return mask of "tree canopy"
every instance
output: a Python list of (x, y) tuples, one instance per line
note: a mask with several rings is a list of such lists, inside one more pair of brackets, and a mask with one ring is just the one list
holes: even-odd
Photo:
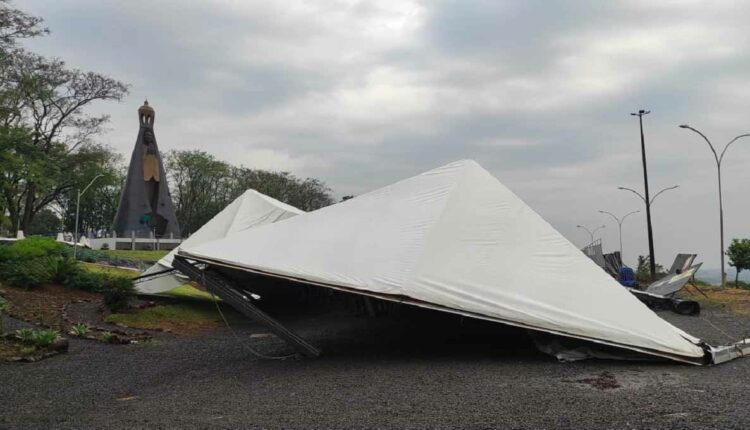
[(313, 178), (301, 179), (288, 172), (275, 172), (230, 165), (203, 151), (172, 151), (167, 153), (165, 159), (172, 197), (178, 219), (185, 234), (190, 234), (199, 228), (240, 195), (247, 189), (252, 189), (306, 211), (314, 210), (334, 203), (330, 190), (322, 181)]
[(729, 258), (729, 265), (736, 269), (735, 285), (738, 283), (741, 270), (750, 270), (750, 239), (739, 239), (735, 238), (727, 249), (726, 254)]
[(11, 228), (29, 229), (36, 214), (50, 205), (62, 201), (95, 170), (100, 170), (101, 160), (112, 155), (111, 150), (95, 144), (93, 139), (103, 131), (103, 127), (110, 118), (106, 115), (93, 116), (86, 113), (86, 108), (96, 101), (120, 101), (127, 93), (127, 85), (101, 74), (70, 68), (60, 59), (51, 59), (26, 51), (18, 45), (19, 39), (40, 36), (49, 32), (41, 26), (43, 20), (13, 8), (7, 0), (0, 1), (0, 99), (0, 212), (9, 214)]

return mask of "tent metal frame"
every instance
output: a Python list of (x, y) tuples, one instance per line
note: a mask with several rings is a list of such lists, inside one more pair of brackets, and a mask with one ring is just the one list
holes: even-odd
[(180, 255), (176, 255), (173, 262), (173, 267), (205, 287), (214, 294), (249, 318), (264, 326), (275, 335), (285, 341), (293, 347), (301, 354), (309, 358), (316, 358), (321, 354), (320, 350), (252, 304), (251, 299), (234, 287), (230, 281), (220, 274), (200, 268)]
[[(215, 266), (228, 268), (309, 285), (313, 285), (373, 298), (416, 306), (519, 327), (626, 349), (694, 365), (719, 364), (750, 355), (750, 337), (728, 345), (712, 346), (703, 342), (698, 345), (703, 348), (705, 355), (699, 358), (690, 358), (634, 346), (621, 344), (559, 331), (550, 330), (523, 324), (517, 322), (459, 310), (413, 299), (406, 296), (398, 296), (364, 291), (337, 285), (318, 282), (240, 266), (221, 261), (193, 257), (180, 250), (175, 257), (174, 264), (176, 268), (220, 297), (248, 317), (268, 327), (272, 332), (292, 345), (301, 353), (308, 357), (317, 357), (321, 354), (319, 350), (250, 303), (249, 299), (237, 288), (232, 286), (233, 282), (221, 275), (212, 271), (206, 271), (206, 267)], [(203, 269), (199, 268), (200, 265), (205, 265)], [(192, 264), (188, 259), (195, 261)]]
[[(521, 328), (545, 332), (565, 337), (573, 338), (600, 344), (622, 348), (650, 355), (657, 356), (693, 365), (704, 365), (711, 361), (710, 346), (705, 344), (699, 344), (705, 350), (705, 355), (701, 357), (691, 358), (635, 346), (621, 344), (565, 332), (532, 326), (517, 322), (456, 309), (414, 299), (408, 296), (392, 295), (365, 291), (338, 285), (319, 282), (306, 279), (283, 275), (233, 264), (223, 261), (201, 258), (190, 255), (181, 249), (174, 258), (190, 259), (211, 266), (223, 267), (303, 284), (318, 286), (362, 296), (369, 297), (445, 312), (456, 314), (472, 318), (500, 323)], [(195, 279), (189, 275), (196, 282), (203, 285), (202, 278)], [(205, 288), (211, 288), (205, 284)]]

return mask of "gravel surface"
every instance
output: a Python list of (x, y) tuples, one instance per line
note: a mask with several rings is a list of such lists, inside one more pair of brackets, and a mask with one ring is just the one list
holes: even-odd
[[(268, 354), (284, 355), (289, 348), (254, 324), (232, 326), (241, 342), (227, 328), (193, 337), (159, 336), (149, 343), (119, 346), (72, 339), (69, 353), (32, 364), (0, 364), (0, 428), (399, 428), (750, 428), (748, 385), (750, 381), (750, 357), (713, 367), (700, 367), (667, 362), (626, 362), (593, 360), (564, 364), (536, 351), (524, 332), (442, 314), (407, 310), (395, 315), (367, 318), (340, 311), (320, 315), (280, 316), (281, 320), (325, 351), (320, 359), (257, 360), (245, 348), (249, 345)], [(682, 317), (668, 313), (660, 314), (690, 333), (717, 342), (741, 338), (750, 326), (750, 318), (710, 309), (701, 317)]]

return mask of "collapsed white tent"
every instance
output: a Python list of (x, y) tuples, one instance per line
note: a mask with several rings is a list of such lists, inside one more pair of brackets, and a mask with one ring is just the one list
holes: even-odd
[(446, 311), (624, 348), (692, 363), (704, 363), (705, 353), (700, 341), (663, 320), (609, 276), (513, 193), (474, 161), (458, 161), (341, 203), (274, 224), (248, 230), (197, 246), (183, 247), (180, 256), (199, 261)]
[[(187, 249), (211, 241), (219, 239), (263, 225), (274, 223), (305, 212), (254, 190), (248, 189), (176, 248), (143, 273), (144, 281), (136, 282), (135, 287), (140, 293), (153, 294), (163, 293), (183, 285), (186, 280), (170, 269), (175, 255), (179, 249)], [(160, 272), (165, 275), (159, 277)]]

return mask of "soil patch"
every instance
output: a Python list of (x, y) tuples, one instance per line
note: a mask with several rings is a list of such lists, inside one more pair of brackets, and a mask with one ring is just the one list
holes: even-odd
[(101, 305), (102, 299), (100, 295), (83, 291), (71, 289), (58, 285), (47, 285), (32, 289), (24, 289), (12, 287), (6, 287), (0, 288), (0, 294), (8, 300), (9, 304), (8, 314), (13, 317), (30, 323), (52, 328), (64, 332), (66, 327), (64, 319), (64, 309), (66, 304), (77, 302), (87, 302)]

